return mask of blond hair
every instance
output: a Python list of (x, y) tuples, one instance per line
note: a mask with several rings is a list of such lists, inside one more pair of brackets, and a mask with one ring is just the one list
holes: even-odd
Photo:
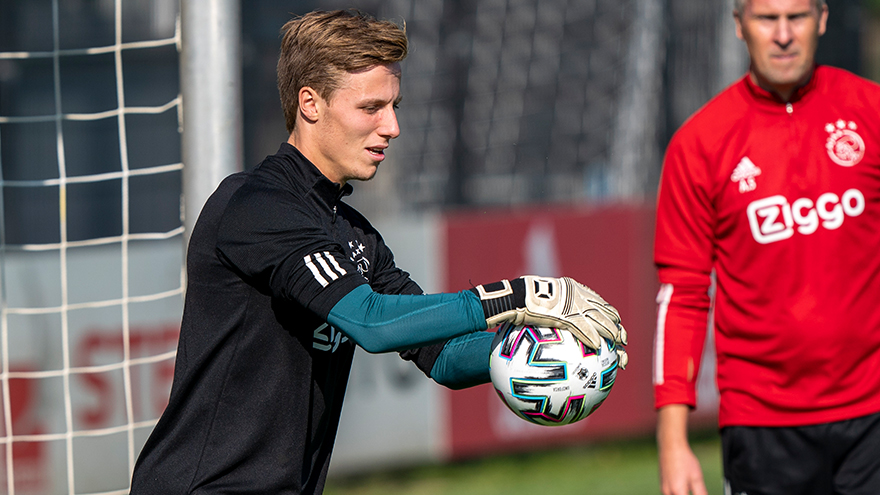
[[(734, 12), (737, 14), (741, 13), (745, 7), (745, 5), (748, 0), (733, 0), (734, 8)], [(826, 4), (826, 0), (815, 0), (815, 5), (817, 10), (821, 11)]]
[(339, 10), (330, 12), (316, 11), (290, 20), (282, 28), (281, 52), (277, 67), (277, 83), (288, 132), (293, 132), (298, 110), (298, 92), (304, 87), (311, 87), (325, 100), (330, 101), (334, 92), (338, 88), (345, 73), (353, 73), (379, 65), (386, 65), (403, 60), (407, 56), (408, 43), (404, 27), (389, 21), (383, 21), (356, 10)]

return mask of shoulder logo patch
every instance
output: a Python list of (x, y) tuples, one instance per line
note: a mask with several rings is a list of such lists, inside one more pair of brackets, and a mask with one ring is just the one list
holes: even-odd
[(825, 125), (825, 129), (829, 134), (826, 144), (826, 148), (828, 155), (832, 161), (839, 165), (846, 167), (850, 167), (855, 165), (860, 162), (864, 155), (865, 151), (865, 143), (857, 132), (857, 126), (855, 122), (840, 119), (833, 123), (829, 123)]
[(734, 170), (731, 176), (731, 181), (739, 183), (739, 193), (745, 193), (755, 190), (757, 186), (755, 179), (757, 176), (761, 175), (761, 169), (754, 164), (748, 157), (743, 157)]

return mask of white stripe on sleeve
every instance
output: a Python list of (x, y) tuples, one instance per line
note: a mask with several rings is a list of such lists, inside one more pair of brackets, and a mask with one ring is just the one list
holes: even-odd
[[(332, 265), (337, 273), (341, 276), (347, 273), (338, 263), (335, 259), (329, 252), (325, 251), (324, 256)], [(335, 281), (335, 276), (334, 279)]]
[(657, 320), (654, 347), (654, 358), (653, 381), (654, 385), (661, 385), (665, 382), (664, 371), (664, 359), (665, 341), (666, 319), (668, 311), (668, 307), (674, 291), (673, 284), (663, 283), (660, 287), (656, 300), (658, 305), (657, 312)]
[[(315, 258), (322, 268), (325, 274), (331, 278), (331, 280), (338, 280), (339, 276), (330, 266), (324, 256), (320, 253), (315, 253)], [(334, 259), (327, 252), (327, 258)]]
[(306, 265), (310, 270), (315, 278), (321, 285), (322, 287), (326, 287), (329, 283), (323, 276), (315, 265), (312, 260), (312, 255), (308, 255), (304, 257), (304, 261)]

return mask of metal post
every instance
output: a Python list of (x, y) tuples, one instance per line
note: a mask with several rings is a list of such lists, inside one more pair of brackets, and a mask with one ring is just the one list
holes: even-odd
[(662, 0), (635, 0), (634, 5), (635, 11), (630, 29), (625, 80), (619, 98), (619, 106), (610, 155), (610, 168), (608, 172), (609, 196), (616, 200), (641, 200), (647, 195), (648, 178), (653, 167), (659, 169), (661, 156), (657, 143), (657, 124), (660, 112), (659, 96), (662, 84), (662, 72), (664, 61), (663, 27), (664, 9)]
[(716, 94), (739, 79), (749, 70), (749, 56), (744, 42), (736, 37), (735, 25), (732, 2), (728, 0), (721, 0), (722, 6), (718, 9), (720, 17), (717, 23), (718, 27), (716, 35), (718, 50), (716, 77), (712, 89), (712, 95)]
[(184, 222), (188, 239), (202, 206), (223, 178), (242, 169), (243, 157), (242, 105), (241, 86), (241, 23), (240, 0), (181, 0), (181, 77), (183, 120), (182, 154), (183, 160)]

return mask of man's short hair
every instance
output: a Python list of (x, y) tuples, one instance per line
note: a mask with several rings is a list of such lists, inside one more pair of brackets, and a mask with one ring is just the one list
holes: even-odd
[[(746, 3), (749, 0), (733, 0), (734, 8), (734, 12), (738, 14), (742, 12), (744, 8)], [(820, 12), (827, 2), (824, 0), (814, 0), (816, 7)]]
[(340, 84), (345, 73), (354, 73), (380, 65), (386, 65), (403, 60), (407, 56), (408, 44), (405, 28), (393, 22), (378, 20), (370, 15), (354, 10), (316, 11), (290, 20), (282, 28), (281, 52), (277, 67), (277, 82), (288, 133), (293, 131), (298, 110), (298, 94), (301, 88), (308, 86), (315, 90), (323, 99), (329, 101)]

